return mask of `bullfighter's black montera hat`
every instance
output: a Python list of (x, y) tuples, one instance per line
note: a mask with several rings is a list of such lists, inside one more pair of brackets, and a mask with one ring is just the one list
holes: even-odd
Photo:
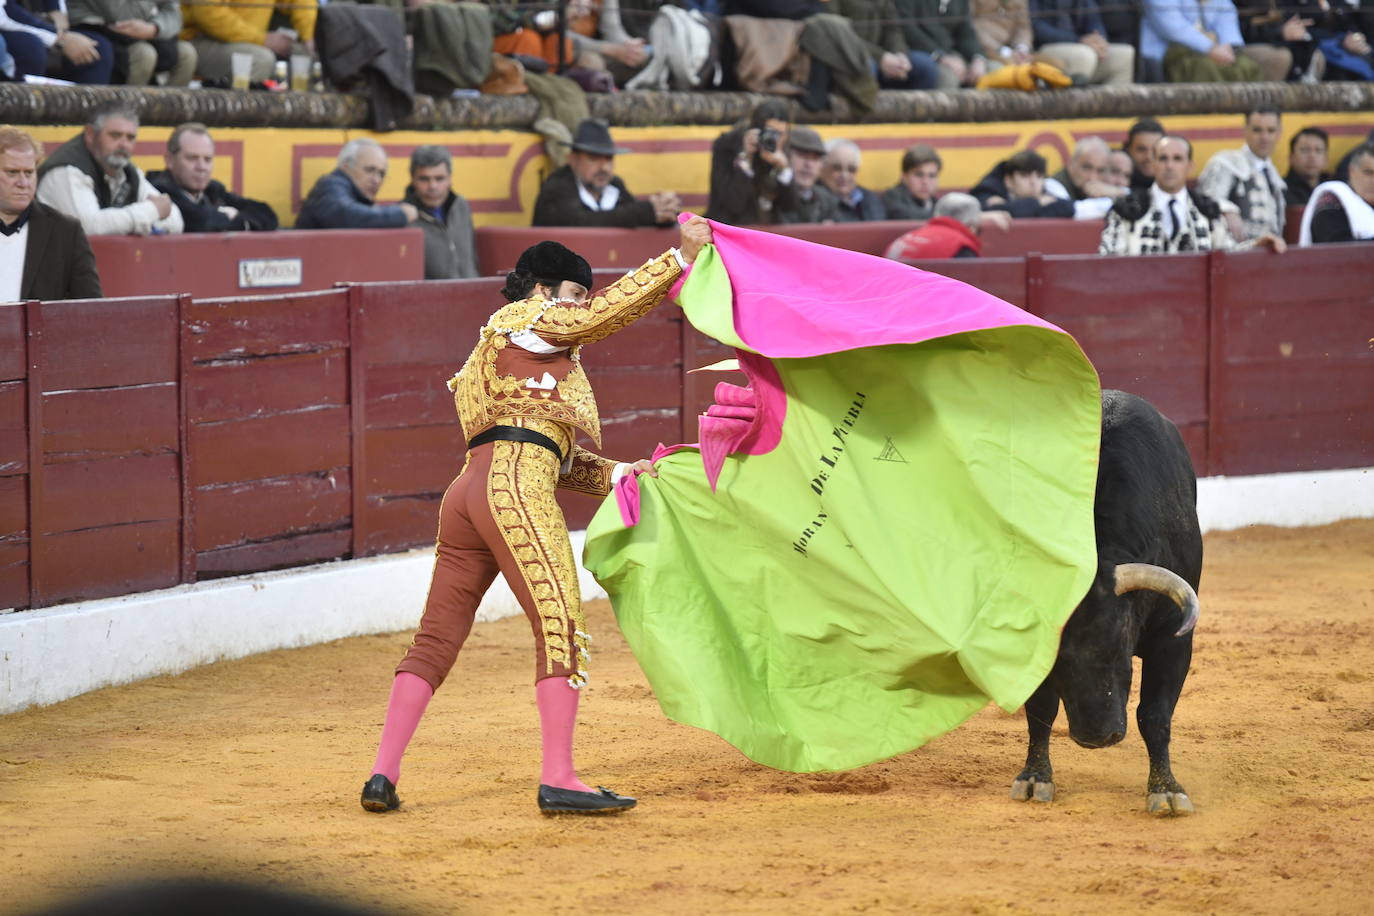
[(547, 240), (538, 243), (525, 250), (517, 261), (516, 270), (525, 272), (539, 281), (556, 281), (569, 280), (580, 284), (588, 290), (592, 289), (593, 280), (591, 268), (585, 259), (558, 242)]

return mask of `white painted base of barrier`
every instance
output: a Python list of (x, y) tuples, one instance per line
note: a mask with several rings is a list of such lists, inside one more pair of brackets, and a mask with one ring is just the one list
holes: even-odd
[[(0, 714), (56, 702), (96, 689), (270, 650), (299, 647), (345, 637), (408, 630), (417, 624), (433, 562), (433, 550), (426, 550), (218, 580), (140, 594), (0, 615)], [(1258, 524), (1285, 526), (1320, 525), (1346, 518), (1374, 517), (1374, 468), (1199, 480), (1199, 515), (1204, 531), (1233, 529)], [(518, 604), (500, 577), (483, 600), (477, 618), (484, 622), (519, 613)], [(582, 569), (582, 594), (589, 600), (606, 596), (598, 584)], [(584, 533), (573, 532), (573, 547), (580, 561)]]
[[(397, 554), (221, 579), (150, 592), (0, 615), (0, 715), (36, 704), (51, 704), (95, 689), (267, 651), (305, 646), (340, 638), (413, 629), (418, 623), (434, 561), (433, 547)], [(521, 612), (505, 580), (499, 576), (483, 599), (476, 619), (486, 622)], [(605, 591), (579, 565), (582, 594), (587, 600), (606, 597)], [(584, 532), (572, 532), (573, 549), (580, 565)]]
[(1254, 525), (1272, 525), (1282, 527), (1321, 525), (1344, 519), (1374, 517), (1374, 467), (1342, 470), (1284, 473), (1238, 477), (1212, 477), (1199, 480), (1198, 491), (1199, 520), (1203, 531), (1228, 530)]

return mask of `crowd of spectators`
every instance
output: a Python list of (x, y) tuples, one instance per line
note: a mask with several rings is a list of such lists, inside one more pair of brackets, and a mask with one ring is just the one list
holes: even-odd
[[(1290, 136), (1288, 175), (1281, 176), (1271, 156), (1283, 138), (1282, 115), (1275, 107), (1259, 106), (1244, 116), (1244, 145), (1214, 153), (1196, 174), (1191, 142), (1148, 117), (1132, 123), (1119, 150), (1095, 135), (1080, 139), (1059, 172), (1050, 176), (1045, 158), (1034, 150), (1019, 150), (997, 164), (967, 193), (938, 193), (943, 160), (932, 146), (917, 143), (904, 151), (893, 185), (874, 175), (880, 191), (864, 186), (860, 145), (845, 137), (824, 141), (814, 129), (789, 123), (787, 105), (770, 99), (713, 143), (709, 218), (732, 224), (838, 223), (895, 220), (917, 223), (891, 243), (886, 256), (900, 260), (979, 256), (984, 232), (1008, 229), (1013, 219), (1102, 219), (1100, 254), (1130, 255), (1265, 247), (1281, 254), (1290, 207), (1303, 207), (1300, 244), (1374, 240), (1374, 132), (1330, 170), (1328, 135), (1308, 126)], [(146, 174), (130, 161), (139, 129), (138, 114), (125, 102), (97, 106), (82, 131), (44, 155), (40, 144), (20, 128), (0, 127), (0, 245), (8, 259), (0, 273), (0, 302), (35, 295), (56, 298), (99, 295), (88, 235), (274, 230), (279, 218), (268, 204), (234, 194), (214, 178), (215, 143), (206, 125), (186, 122), (172, 131), (163, 156), (166, 168)], [(341, 148), (335, 169), (314, 182), (295, 221), (299, 229), (380, 229), (416, 226), (423, 232), (426, 279), (479, 277), (471, 206), (452, 189), (454, 162), (449, 148), (435, 144), (417, 146), (410, 155), (410, 183), (397, 204), (377, 200), (390, 163), (386, 151), (371, 138), (356, 138)], [(623, 153), (605, 123), (586, 118), (568, 140), (567, 162), (547, 177), (536, 198), (533, 225), (631, 228), (669, 225), (683, 206), (673, 190), (658, 190), (638, 199), (616, 174), (616, 158)], [(58, 264), (61, 281), (37, 264)]]
[[(1078, 85), (1120, 85), (1137, 82), (1374, 80), (1369, 34), (1374, 27), (1374, 0), (674, 0), (570, 0), (560, 21), (556, 4), (499, 0), (459, 7), (436, 0), (396, 2), (394, 20), (368, 19), (369, 29), (384, 21), (415, 49), (408, 66), (426, 71), (425, 90), (519, 91), (523, 73), (561, 72), (590, 92), (620, 88), (747, 89), (752, 78), (819, 108), (832, 87), (863, 100), (866, 88), (924, 89), (1011, 85), (996, 71), (1036, 64), (1052, 67)], [(234, 57), (242, 58), (250, 85), (271, 86), (287, 61), (317, 54), (316, 23), (329, 5), (316, 0), (4, 0), (0, 12), (0, 79), (43, 77), (85, 84), (233, 85)]]
[(1328, 171), (1328, 135), (1317, 127), (1298, 130), (1289, 141), (1290, 170), (1282, 177), (1271, 157), (1282, 136), (1282, 115), (1275, 107), (1259, 106), (1244, 116), (1244, 145), (1215, 153), (1196, 174), (1191, 143), (1150, 117), (1132, 123), (1119, 150), (1097, 135), (1080, 139), (1058, 172), (1050, 176), (1045, 158), (1033, 149), (1018, 151), (994, 166), (967, 194), (960, 193), (941, 208), (938, 190), (942, 159), (930, 145), (916, 144), (904, 151), (896, 184), (879, 192), (864, 186), (860, 145), (840, 136), (825, 142), (811, 128), (790, 125), (778, 104), (768, 100), (757, 107), (751, 118), (721, 135), (713, 145), (709, 218), (735, 224), (928, 220), (892, 243), (888, 256), (910, 261), (940, 250), (950, 256), (977, 256), (980, 234), (991, 225), (1007, 227), (1012, 219), (1092, 219), (1106, 222), (1099, 251), (1105, 254), (1137, 254), (1265, 247), (1281, 253), (1289, 207), (1304, 207), (1304, 244), (1374, 238), (1374, 193), (1366, 193), (1362, 171), (1366, 158), (1374, 159), (1374, 132), (1338, 166), (1334, 178)]
[[(1289, 207), (1303, 206), (1302, 244), (1374, 239), (1374, 133), (1329, 172), (1327, 134), (1318, 128), (1303, 128), (1289, 138), (1289, 172), (1281, 177), (1271, 157), (1282, 137), (1282, 115), (1273, 107), (1257, 107), (1244, 117), (1244, 145), (1215, 153), (1193, 181), (1193, 146), (1150, 117), (1134, 122), (1118, 150), (1099, 137), (1083, 137), (1054, 176), (1036, 150), (1020, 150), (997, 164), (966, 194), (938, 196), (942, 157), (928, 144), (916, 144), (904, 151), (895, 184), (877, 191), (862, 184), (860, 145), (842, 136), (824, 141), (814, 129), (790, 123), (787, 105), (770, 99), (713, 143), (709, 217), (730, 224), (836, 223), (887, 220), (926, 221), (894, 241), (888, 255), (905, 261), (934, 256), (978, 256), (984, 230), (1007, 227), (1012, 219), (1105, 219), (1100, 254), (1142, 254), (1265, 246), (1281, 252)], [(89, 267), (87, 235), (273, 230), (279, 218), (268, 204), (236, 195), (214, 178), (214, 139), (204, 124), (186, 123), (173, 130), (166, 144), (165, 169), (146, 174), (130, 161), (139, 128), (138, 113), (124, 102), (97, 106), (82, 131), (43, 156), (39, 144), (21, 130), (4, 128), (5, 200), (0, 229), (10, 250), (24, 244), (14, 236), (32, 219), (36, 236), (72, 224), (78, 240), (49, 245)], [(334, 170), (320, 177), (306, 196), (295, 223), (301, 229), (375, 229), (416, 226), (424, 233), (426, 279), (479, 276), (471, 208), (452, 188), (453, 156), (444, 145), (421, 145), (410, 155), (410, 183), (400, 203), (377, 200), (390, 163), (383, 147), (368, 137), (344, 144)], [(634, 228), (672, 224), (682, 204), (676, 192), (661, 189), (638, 199), (614, 172), (618, 148), (606, 124), (586, 118), (568, 140), (567, 162), (546, 178), (535, 201), (533, 225)], [(32, 287), (21, 260), (8, 279), (11, 293)], [(88, 291), (83, 267), (70, 273), (77, 288)]]

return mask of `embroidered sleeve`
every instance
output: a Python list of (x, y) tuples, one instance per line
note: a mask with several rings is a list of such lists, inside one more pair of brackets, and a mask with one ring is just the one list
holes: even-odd
[(529, 329), (554, 347), (578, 345), (600, 340), (640, 318), (661, 301), (682, 272), (673, 252), (669, 250), (596, 293), (583, 306), (557, 302), (544, 309)]
[(1199, 176), (1197, 183), (1197, 190), (1223, 205), (1230, 200), (1234, 189), (1235, 179), (1234, 173), (1225, 167), (1220, 161), (1208, 163), (1203, 169)]
[(574, 444), (571, 457), (571, 468), (559, 477), (558, 487), (597, 496), (605, 496), (610, 493), (612, 472), (616, 466), (616, 462), (593, 453)]

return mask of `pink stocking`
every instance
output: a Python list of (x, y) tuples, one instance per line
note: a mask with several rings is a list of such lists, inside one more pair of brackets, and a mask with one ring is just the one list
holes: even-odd
[(376, 759), (372, 773), (385, 775), (394, 785), (399, 782), (401, 759), (418, 725), (433, 694), (433, 690), (425, 680), (409, 672), (399, 672), (394, 680)]
[(572, 742), (579, 697), (578, 691), (569, 685), (566, 677), (548, 677), (536, 682), (536, 700), (540, 716), (543, 751), (541, 783), (552, 787), (580, 791), (594, 791), (576, 777), (572, 755)]

